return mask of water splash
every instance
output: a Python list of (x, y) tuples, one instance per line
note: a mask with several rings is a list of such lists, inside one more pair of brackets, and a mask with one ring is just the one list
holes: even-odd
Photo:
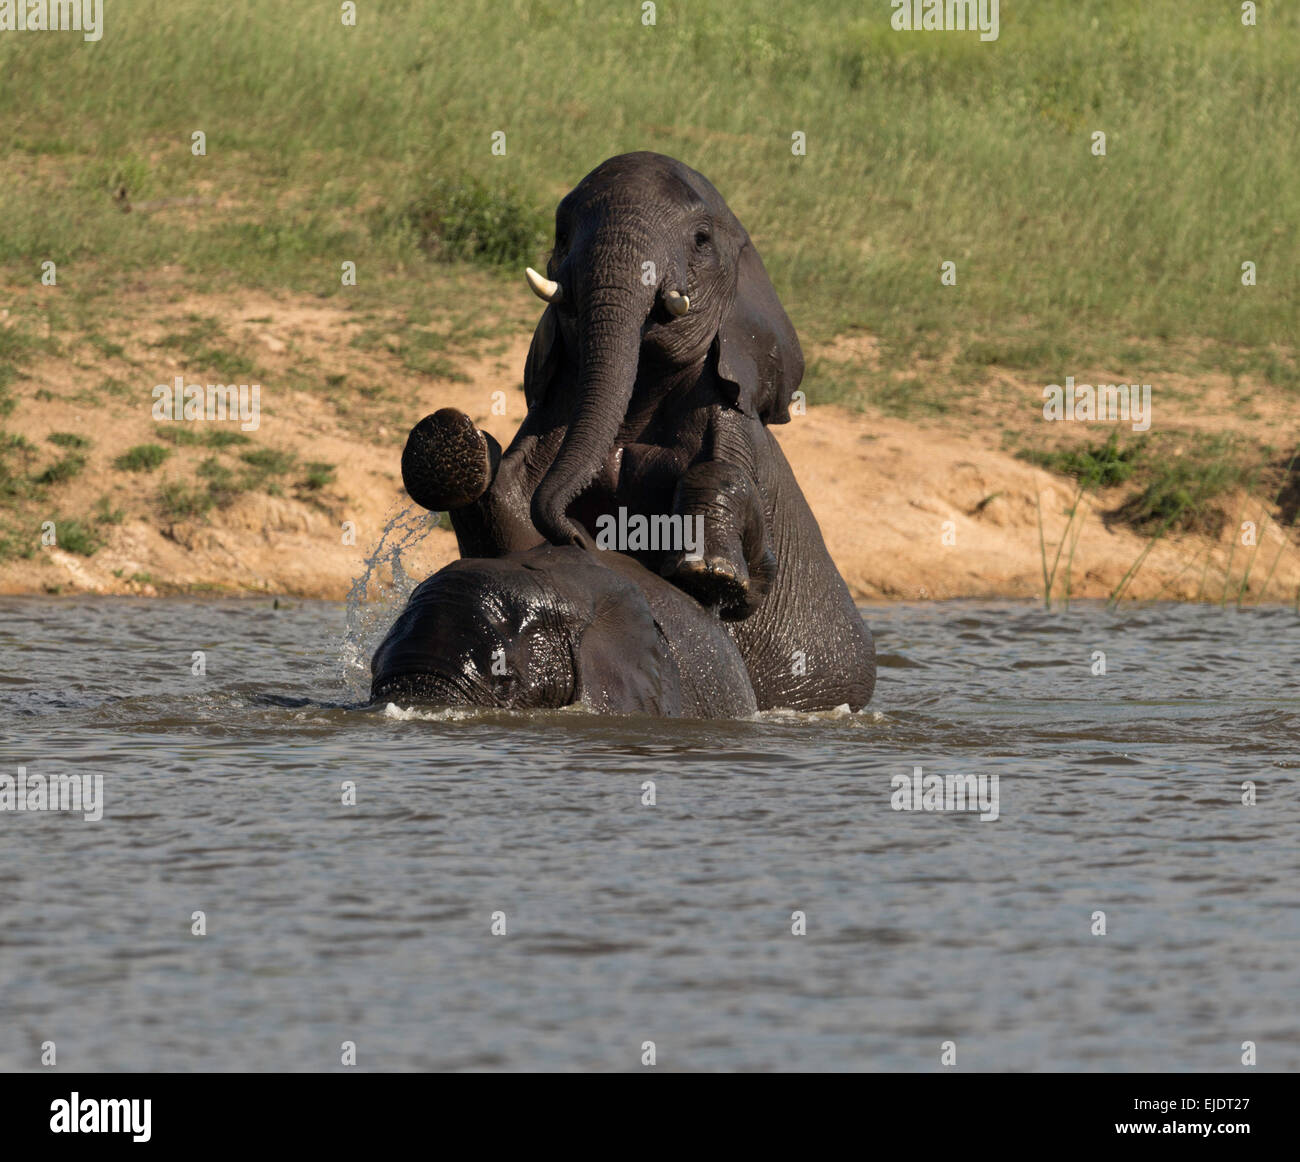
[(338, 653), (338, 679), (349, 692), (358, 697), (366, 697), (370, 683), (369, 658), (417, 584), (404, 569), (402, 557), (418, 546), (439, 523), (439, 515), (408, 504), (388, 521), (365, 561), (363, 573), (354, 580), (347, 596), (345, 629)]
[(452, 721), (464, 721), (480, 716), (480, 711), (476, 708), (471, 709), (451, 707), (434, 710), (411, 707), (404, 708), (389, 701), (383, 712), (383, 717), (402, 722), (417, 720), (437, 722)]
[(750, 721), (779, 723), (785, 725), (812, 725), (824, 722), (834, 722), (857, 726), (868, 726), (889, 722), (887, 715), (870, 707), (865, 707), (853, 712), (846, 703), (834, 708), (818, 711), (802, 711), (789, 708), (778, 707), (757, 712)]

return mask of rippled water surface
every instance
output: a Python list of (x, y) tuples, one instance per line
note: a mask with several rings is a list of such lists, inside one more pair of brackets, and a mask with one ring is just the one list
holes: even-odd
[[(602, 718), (577, 713), (444, 715), (364, 708), (361, 670), (340, 667), (344, 607), (326, 603), (0, 599), (0, 755), (6, 772), (103, 774), (106, 809), (99, 823), (64, 814), (0, 813), (0, 1068), (37, 1068), (42, 1041), (56, 1041), (60, 1067), (77, 1070), (314, 1070), (338, 1068), (341, 1042), (354, 1041), (362, 1069), (639, 1069), (643, 1042), (655, 1041), (659, 1069), (938, 1069), (942, 1041), (956, 1042), (959, 1069), (1234, 1070), (1249, 1039), (1263, 1069), (1300, 1069), (1300, 621), (1293, 610), (1077, 607), (1064, 614), (1012, 603), (870, 608), (882, 658), (876, 698), (868, 712), (711, 723)], [(998, 775), (1000, 818), (891, 809), (892, 779), (919, 764), (926, 773)], [(202, 910), (208, 935), (191, 936), (192, 913)], [(1243, 782), (1256, 785), (1257, 806), (1241, 805)], [(793, 912), (806, 914), (807, 935), (791, 935)], [(1094, 912), (1105, 911), (1107, 935), (1091, 935)], [(193, 651), (205, 652), (206, 676), (192, 675)], [(505, 913), (506, 936), (491, 934), (493, 912)], [(341, 805), (346, 781), (356, 784), (356, 806)], [(654, 781), (657, 804), (641, 805), (645, 782)]]

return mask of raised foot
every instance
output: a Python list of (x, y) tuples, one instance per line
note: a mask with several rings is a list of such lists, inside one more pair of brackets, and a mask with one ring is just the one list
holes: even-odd
[(490, 484), (494, 470), (492, 441), (477, 428), (469, 416), (455, 408), (444, 408), (424, 418), (411, 430), (402, 454), (401, 468), (404, 487), (413, 501), (431, 511), (453, 510), (467, 506), (482, 496)]
[(752, 613), (756, 604), (752, 598), (749, 573), (745, 565), (723, 556), (699, 556), (684, 554), (670, 559), (662, 571), (664, 577), (707, 607), (716, 606), (724, 619), (741, 619)]

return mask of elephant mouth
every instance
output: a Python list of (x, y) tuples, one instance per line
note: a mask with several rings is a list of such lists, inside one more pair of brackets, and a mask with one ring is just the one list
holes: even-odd
[(413, 670), (403, 672), (387, 673), (374, 679), (371, 690), (371, 701), (416, 702), (429, 705), (450, 706), (491, 705), (491, 700), (476, 697), (461, 682), (446, 674), (424, 670)]

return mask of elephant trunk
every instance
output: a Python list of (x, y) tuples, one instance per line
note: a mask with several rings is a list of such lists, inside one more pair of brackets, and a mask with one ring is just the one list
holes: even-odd
[(584, 543), (579, 528), (566, 513), (569, 506), (597, 476), (615, 445), (633, 394), (639, 361), (642, 325), (654, 304), (655, 288), (619, 287), (608, 285), (583, 296), (579, 312), (579, 395), (573, 403), (573, 417), (554, 460), (532, 496), (532, 522), (547, 539), (556, 544)]

